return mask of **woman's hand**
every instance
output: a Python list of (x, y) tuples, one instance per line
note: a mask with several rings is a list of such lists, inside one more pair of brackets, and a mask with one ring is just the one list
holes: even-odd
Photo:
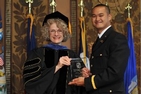
[(67, 56), (64, 56), (60, 57), (58, 64), (56, 66), (55, 73), (57, 71), (65, 65), (68, 66), (70, 65), (71, 58), (70, 58)]

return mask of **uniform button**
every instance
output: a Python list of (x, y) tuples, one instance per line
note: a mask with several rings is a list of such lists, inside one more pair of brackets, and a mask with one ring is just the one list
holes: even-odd
[(102, 56), (102, 54), (99, 55)]
[(93, 67), (92, 63), (91, 66), (92, 67)]
[(112, 91), (113, 90), (108, 91), (111, 93)]
[(92, 60), (94, 57), (95, 56), (92, 56)]

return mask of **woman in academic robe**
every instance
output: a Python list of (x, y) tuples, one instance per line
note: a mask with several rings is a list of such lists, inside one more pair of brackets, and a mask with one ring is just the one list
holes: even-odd
[[(33, 49), (28, 56), (26, 61), (24, 65), (24, 69), (23, 74), (24, 83), (26, 94), (82, 94), (82, 87), (73, 86), (69, 86), (68, 84), (72, 79), (73, 77), (77, 76), (81, 76), (81, 72), (80, 71), (84, 66), (84, 64), (79, 58), (76, 54), (76, 53), (69, 49), (65, 46), (61, 45), (61, 43), (67, 41), (68, 38), (70, 38), (70, 34), (68, 25), (69, 21), (68, 18), (61, 13), (57, 11), (56, 12), (49, 14), (46, 16), (43, 22), (43, 27), (41, 28), (42, 36), (49, 42), (48, 44), (38, 48)], [(72, 58), (74, 58), (80, 60), (76, 62), (72, 65), (71, 60), (72, 62)], [(73, 69), (74, 66), (77, 69)]]

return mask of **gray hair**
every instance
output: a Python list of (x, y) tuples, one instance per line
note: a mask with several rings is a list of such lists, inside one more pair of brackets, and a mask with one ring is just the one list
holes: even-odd
[(56, 23), (57, 27), (63, 31), (63, 37), (64, 37), (62, 41), (63, 42), (67, 41), (69, 37), (70, 39), (71, 36), (69, 32), (68, 26), (67, 25), (63, 20), (59, 19), (48, 19), (47, 21), (41, 29), (42, 36), (46, 41), (51, 42), (49, 35), (49, 29), (50, 25), (53, 25), (51, 24)]

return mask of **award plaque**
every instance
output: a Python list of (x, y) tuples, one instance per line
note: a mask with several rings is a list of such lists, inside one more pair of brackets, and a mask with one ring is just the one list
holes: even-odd
[(80, 65), (84, 62), (80, 59), (82, 58), (71, 58), (71, 63), (70, 67), (71, 75), (71, 79), (73, 79), (81, 76), (81, 71), (82, 65)]

